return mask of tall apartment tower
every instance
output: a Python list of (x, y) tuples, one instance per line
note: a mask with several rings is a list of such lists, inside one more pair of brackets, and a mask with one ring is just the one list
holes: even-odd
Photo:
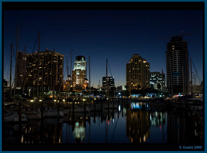
[(138, 54), (134, 54), (133, 56), (126, 65), (126, 84), (129, 91), (134, 90), (145, 89), (150, 87), (150, 64), (144, 59), (139, 55)]
[(87, 72), (86, 67), (87, 69), (87, 62), (84, 56), (76, 56), (76, 59), (74, 64), (74, 68), (72, 72), (72, 77), (73, 87), (82, 89), (86, 88), (86, 87), (88, 83), (87, 76)]
[(183, 37), (181, 36), (173, 36), (170, 41), (167, 45), (166, 57), (166, 61), (167, 79), (167, 87), (170, 94), (176, 94), (180, 93), (187, 94), (189, 93), (189, 62), (188, 51), (187, 42), (183, 40)]
[[(39, 52), (39, 65), (38, 63), (38, 54), (37, 52), (33, 53), (28, 53), (26, 54), (27, 60), (27, 64), (26, 70), (27, 68), (27, 74), (25, 80), (25, 84), (27, 88), (27, 89), (36, 88), (38, 82), (39, 91), (41, 92), (43, 87), (43, 91), (50, 91), (52, 90), (59, 91), (63, 85), (63, 69), (64, 55), (61, 54), (54, 51), (49, 51), (47, 48), (46, 51), (43, 51)], [(39, 75), (37, 74), (38, 72), (37, 67), (39, 66)], [(37, 81), (37, 76), (39, 76), (39, 81)]]
[[(63, 67), (64, 55), (61, 54), (54, 51), (50, 51), (47, 49), (46, 51), (42, 51), (38, 53), (36, 52), (34, 53), (26, 53), (18, 51), (17, 53), (16, 62), (16, 68), (15, 77), (16, 89), (21, 89), (25, 90), (26, 93), (29, 93), (29, 95), (36, 96), (36, 95), (37, 87), (39, 88), (39, 92), (52, 91), (50, 90), (56, 91), (60, 91), (63, 84)], [(38, 61), (38, 55), (39, 53), (39, 64)], [(38, 73), (38, 66), (39, 68), (39, 76)], [(39, 79), (37, 80), (38, 75)]]

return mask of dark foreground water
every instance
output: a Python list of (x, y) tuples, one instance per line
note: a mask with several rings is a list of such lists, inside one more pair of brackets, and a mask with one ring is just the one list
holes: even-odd
[[(27, 123), (13, 124), (3, 123), (3, 150), (132, 150), (185, 150), (192, 149), (203, 150), (203, 127), (198, 126), (201, 121), (199, 116), (190, 112), (185, 110), (177, 110), (159, 111), (147, 109), (141, 109), (137, 107), (133, 107), (134, 105), (123, 106), (119, 105), (118, 109), (106, 109), (101, 112), (91, 112), (87, 114), (76, 113), (73, 117), (69, 115), (62, 118), (44, 118), (43, 120), (29, 121)], [(101, 147), (95, 149), (94, 147)]]

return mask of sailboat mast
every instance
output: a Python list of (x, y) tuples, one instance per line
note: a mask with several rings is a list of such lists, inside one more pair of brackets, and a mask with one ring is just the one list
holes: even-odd
[(190, 58), (190, 63), (191, 75), (191, 93), (193, 93), (193, 86), (192, 73), (193, 73), (192, 70), (192, 58)]
[(185, 94), (184, 81), (184, 74), (183, 65), (182, 67), (182, 80), (183, 92), (183, 96)]
[(37, 59), (37, 79), (36, 83), (37, 87), (37, 102), (39, 102), (39, 59), (40, 45), (40, 32), (38, 32), (38, 46)]
[(11, 42), (11, 54), (10, 67), (10, 98), (12, 95), (12, 54), (13, 44)]
[(17, 77), (17, 62), (18, 48), (19, 34), (19, 26), (17, 26), (17, 38), (16, 51), (16, 58), (15, 71), (15, 80), (14, 93), (14, 97), (16, 93), (16, 89)]
[(71, 50), (71, 60), (70, 71), (70, 75), (72, 78), (72, 54), (73, 50)]
[(90, 55), (89, 57), (89, 87), (91, 87), (91, 78), (90, 65)]
[(67, 69), (67, 77), (68, 79), (69, 71), (68, 60), (68, 56), (66, 56)]
[[(23, 57), (24, 61), (24, 69), (26, 70), (24, 71), (28, 71), (27, 70), (26, 61), (26, 46), (24, 46), (24, 56), (23, 54), (24, 58)], [(26, 93), (25, 92), (25, 81), (23, 79), (22, 86), (22, 94)], [(25, 72), (24, 76), (24, 79), (26, 77), (26, 73), (28, 72)]]
[(108, 69), (107, 64), (108, 66), (108, 60), (106, 58), (106, 77), (108, 77)]
[(162, 77), (161, 88), (163, 92), (163, 68), (162, 70)]

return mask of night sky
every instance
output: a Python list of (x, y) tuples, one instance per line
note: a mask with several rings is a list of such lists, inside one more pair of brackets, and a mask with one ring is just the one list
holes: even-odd
[[(84, 55), (88, 62), (89, 55), (91, 60), (91, 75), (92, 85), (96, 87), (106, 73), (106, 57), (108, 60), (112, 74), (115, 79), (115, 85), (126, 85), (126, 63), (129, 61), (133, 54), (138, 54), (150, 63), (150, 72), (158, 71), (161, 72), (162, 68), (165, 74), (166, 71), (166, 56), (165, 52), (171, 36), (180, 35), (182, 30), (186, 33), (193, 33), (189, 36), (184, 36), (184, 40), (188, 42), (189, 55), (192, 59), (202, 80), (203, 76), (203, 13), (199, 10), (114, 10), (31, 10), (8, 10), (4, 12), (4, 19), (3, 23), (4, 29), (4, 73), (6, 80), (9, 80), (10, 68), (10, 44), (14, 43), (14, 49), (16, 49), (16, 33), (17, 25), (19, 25), (19, 50), (23, 51), (25, 45), (26, 47), (26, 52), (32, 52), (39, 29), (41, 33), (40, 51), (44, 51), (47, 47), (51, 50), (55, 49), (55, 51), (65, 55), (65, 60), (70, 54), (71, 49), (73, 49), (73, 63), (77, 55)], [(64, 65), (64, 76), (66, 79), (66, 59)], [(170, 37), (166, 39), (159, 39), (162, 37)], [(35, 51), (37, 51), (38, 47), (36, 43)]]

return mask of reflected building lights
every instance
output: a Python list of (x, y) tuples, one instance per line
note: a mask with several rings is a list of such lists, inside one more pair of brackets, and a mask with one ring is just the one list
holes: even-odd
[(150, 134), (150, 116), (148, 111), (140, 110), (139, 109), (135, 110), (129, 108), (128, 107), (126, 117), (127, 115), (126, 122), (126, 129), (127, 129), (126, 133), (129, 138), (130, 139), (132, 143), (137, 143), (135, 142), (141, 143), (146, 141)]

